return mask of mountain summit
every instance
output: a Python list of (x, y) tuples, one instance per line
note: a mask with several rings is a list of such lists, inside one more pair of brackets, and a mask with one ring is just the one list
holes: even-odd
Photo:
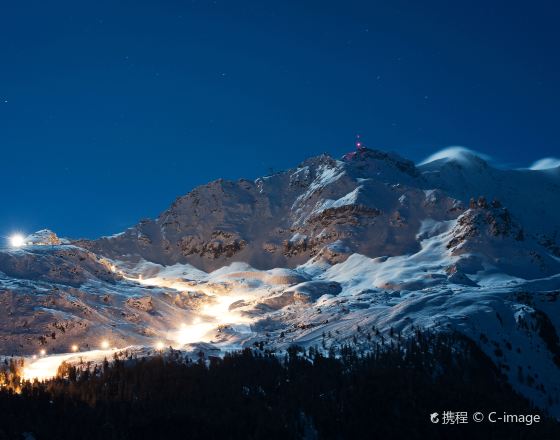
[[(530, 239), (547, 245), (549, 249), (558, 245), (560, 210), (555, 205), (559, 191), (559, 183), (546, 174), (523, 170), (499, 170), (469, 153), (462, 153), (459, 158), (439, 158), (419, 166), (395, 154), (360, 147), (338, 160), (326, 155), (308, 159), (295, 168), (253, 180), (226, 181), (221, 179), (199, 187), (179, 198), (156, 219), (144, 220), (119, 235), (78, 243), (92, 251), (120, 260), (145, 260), (160, 264), (188, 263), (204, 270), (213, 270), (233, 261), (244, 261), (258, 268), (295, 267), (320, 254), (330, 261), (328, 249), (334, 246), (371, 257), (408, 254), (421, 249), (417, 235), (423, 221), (427, 219), (438, 222), (455, 220), (467, 210), (471, 198), (483, 197), (501, 202)], [(548, 252), (537, 247), (533, 252)], [(532, 188), (539, 188), (537, 195)]]

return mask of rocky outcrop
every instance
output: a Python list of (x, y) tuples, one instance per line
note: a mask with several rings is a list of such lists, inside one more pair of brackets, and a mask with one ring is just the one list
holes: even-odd
[(457, 225), (453, 232), (453, 237), (448, 244), (448, 248), (452, 249), (456, 249), (461, 246), (469, 240), (481, 239), (482, 237), (511, 238), (518, 241), (524, 241), (524, 233), (522, 227), (513, 221), (510, 213), (507, 208), (503, 207), (499, 201), (495, 200), (489, 204), (484, 197), (479, 197), (478, 200), (471, 199), (468, 210), (458, 218)]
[(46, 246), (48, 245), (53, 246), (59, 245), (67, 242), (67, 240), (61, 239), (52, 231), (48, 229), (42, 229), (24, 238), (25, 245)]
[[(531, 279), (552, 275), (560, 271), (560, 262), (551, 256), (545, 247), (539, 244), (535, 237), (527, 237), (523, 229), (513, 217), (508, 209), (496, 200), (489, 203), (484, 197), (480, 197), (476, 200), (471, 199), (468, 209), (458, 218), (455, 226), (451, 232), (447, 247), (453, 256), (460, 256), (465, 263), (456, 263), (472, 269), (463, 273), (473, 273), (485, 266), (494, 267), (495, 271), (514, 276)], [(460, 280), (457, 275), (452, 274), (453, 280), (466, 281), (463, 276)]]
[(175, 245), (180, 249), (181, 255), (188, 256), (195, 254), (203, 258), (218, 259), (221, 257), (231, 258), (245, 247), (248, 243), (237, 234), (218, 230), (211, 233), (208, 242), (203, 237), (190, 235), (180, 238)]

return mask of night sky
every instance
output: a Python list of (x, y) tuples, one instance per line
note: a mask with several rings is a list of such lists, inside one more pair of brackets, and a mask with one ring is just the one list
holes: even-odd
[(551, 2), (481, 1), (275, 1), (218, 0), (214, 1), (19, 1), (1, 3), (0, 16), (0, 113), (1, 183), (0, 236), (48, 227), (65, 236), (91, 237), (118, 232), (145, 217), (154, 217), (176, 197), (207, 181), (219, 178), (251, 178), (296, 165), (307, 157), (326, 152), (338, 157), (352, 148), (355, 134), (360, 133), (366, 145), (398, 153), (417, 161), (446, 146), (462, 145), (492, 156), (499, 163), (525, 167), (542, 157), (559, 156), (558, 141), (560, 57), (560, 7)]

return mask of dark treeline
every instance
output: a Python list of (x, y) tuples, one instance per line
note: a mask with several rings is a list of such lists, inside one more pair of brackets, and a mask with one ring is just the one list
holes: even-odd
[(36, 439), (243, 439), (432, 439), (521, 439), (525, 438), (546, 439), (560, 438), (560, 428), (555, 421), (548, 419), (533, 425), (490, 423), (450, 425), (432, 424), (428, 415), (433, 412), (454, 411), (483, 412), (494, 411), (521, 414), (538, 413), (528, 402), (514, 392), (487, 357), (469, 340), (457, 335), (417, 333), (415, 337), (385, 346), (361, 357), (353, 348), (345, 347), (324, 357), (315, 349), (303, 350), (294, 346), (282, 357), (257, 350), (249, 350), (219, 358), (202, 359), (198, 362), (187, 362), (178, 352), (134, 361), (114, 360), (93, 371), (85, 371), (67, 366), (61, 369), (61, 377), (42, 383), (23, 383), (19, 395), (7, 390), (0, 392), (0, 439), (23, 439), (22, 433), (32, 433)]

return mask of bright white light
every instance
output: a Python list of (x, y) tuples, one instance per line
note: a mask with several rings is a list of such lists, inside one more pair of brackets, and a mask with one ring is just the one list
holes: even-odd
[(107, 340), (103, 340), (101, 343), (101, 348), (104, 349), (109, 349), (110, 345), (108, 341)]
[(212, 323), (205, 322), (188, 325), (182, 324), (180, 330), (173, 332), (170, 336), (181, 345), (197, 342), (205, 341), (205, 337), (207, 334), (214, 326)]
[[(208, 303), (203, 306), (199, 311), (199, 316), (192, 317), (188, 323), (178, 323), (177, 328), (168, 332), (165, 338), (175, 342), (180, 346), (191, 343), (211, 341), (215, 335), (215, 330), (221, 325), (231, 324), (240, 325), (251, 322), (251, 318), (244, 316), (238, 311), (229, 309), (232, 304), (237, 301), (249, 299), (252, 296), (245, 292), (224, 295), (215, 293), (212, 288), (203, 289), (203, 292), (211, 296)], [(123, 274), (125, 279), (144, 285), (161, 287), (173, 289), (183, 293), (192, 290), (192, 283), (180, 281), (174, 278), (151, 277), (143, 278), (141, 274), (136, 278)]]
[(215, 333), (214, 331), (218, 326), (228, 324), (238, 324), (248, 323), (251, 319), (243, 316), (235, 310), (232, 311), (228, 310), (232, 303), (247, 298), (242, 295), (226, 295), (224, 296), (214, 295), (211, 302), (203, 306), (200, 311), (201, 315), (193, 318), (189, 324), (181, 323), (179, 329), (169, 333), (168, 338), (173, 340), (182, 346), (186, 344), (200, 342), (208, 342), (212, 340)]
[(159, 341), (155, 344), (155, 348), (158, 350), (163, 350), (165, 346), (165, 344), (163, 342)]
[(12, 247), (21, 247), (25, 245), (25, 239), (23, 235), (19, 234), (13, 234), (15, 235), (10, 236), (9, 240)]
[(25, 380), (33, 381), (34, 379), (45, 380), (55, 377), (58, 369), (62, 362), (76, 355), (62, 354), (64, 355), (55, 355), (38, 357), (34, 356), (30, 361), (26, 361), (22, 372), (22, 375)]
[(78, 345), (75, 344), (71, 346), (71, 350), (74, 352), (77, 352), (79, 348)]
[(85, 362), (100, 362), (107, 357), (108, 352), (103, 350), (79, 351), (79, 344), (75, 344), (78, 346), (78, 353), (48, 354), (45, 350), (45, 354), (35, 355), (25, 359), (25, 363), (22, 373), (23, 379), (32, 381), (36, 378), (39, 380), (45, 380), (55, 377), (62, 362), (67, 362), (72, 363), (81, 360)]
[(43, 356), (47, 355), (46, 354), (46, 350), (45, 349), (41, 349), (40, 351), (40, 355)]

